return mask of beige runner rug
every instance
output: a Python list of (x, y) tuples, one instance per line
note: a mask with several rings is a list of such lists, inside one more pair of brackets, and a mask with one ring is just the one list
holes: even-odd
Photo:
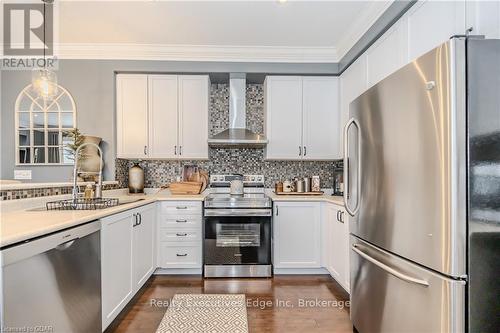
[(248, 333), (247, 313), (246, 308), (245, 295), (241, 294), (175, 294), (157, 330), (157, 333), (184, 333), (188, 332), (193, 333)]

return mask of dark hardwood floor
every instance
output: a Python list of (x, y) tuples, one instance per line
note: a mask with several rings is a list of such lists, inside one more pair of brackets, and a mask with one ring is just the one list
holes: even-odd
[[(348, 295), (332, 278), (326, 275), (282, 275), (267, 279), (204, 279), (199, 276), (152, 276), (142, 289), (105, 332), (155, 332), (167, 308), (152, 305), (156, 301), (168, 301), (177, 293), (236, 293), (246, 294), (249, 330), (251, 332), (352, 332), (352, 326), (349, 317), (349, 309), (345, 303), (348, 299)], [(319, 305), (315, 300), (325, 301)]]
[[(247, 299), (248, 324), (250, 332), (352, 332), (351, 320), (349, 320), (348, 295), (332, 278), (326, 275), (281, 275), (267, 279), (204, 279), (199, 276), (178, 276), (153, 275), (136, 296), (105, 332), (155, 332), (167, 308), (152, 305), (156, 301), (168, 301), (176, 294), (185, 293), (218, 294), (245, 294)], [(317, 304), (315, 300), (324, 301), (323, 304)]]

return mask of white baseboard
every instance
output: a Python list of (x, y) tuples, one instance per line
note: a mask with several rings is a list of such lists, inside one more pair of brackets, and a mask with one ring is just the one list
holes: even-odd
[(287, 274), (296, 275), (324, 275), (322, 274), (330, 275), (328, 271), (324, 268), (274, 268), (273, 272), (274, 272), (275, 275), (283, 275)]
[(169, 268), (171, 269), (163, 268), (157, 268), (155, 272), (153, 273), (156, 275), (201, 275), (202, 273), (202, 269), (200, 268)]

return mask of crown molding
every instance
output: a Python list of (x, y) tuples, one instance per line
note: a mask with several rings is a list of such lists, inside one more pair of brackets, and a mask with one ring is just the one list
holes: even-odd
[(146, 60), (169, 61), (187, 61), (262, 62), (299, 63), (335, 63), (339, 60), (336, 48), (332, 47), (305, 47), (233, 46), (187, 45), (136, 44), (111, 44), (97, 43), (93, 44), (79, 43), (61, 43), (55, 48), (59, 59), (93, 59), (116, 60)]
[(344, 37), (340, 39), (336, 46), (337, 54), (340, 58), (344, 57), (347, 53), (361, 38), (387, 10), (391, 6), (394, 1), (381, 2), (383, 1), (375, 1), (370, 4), (370, 8), (363, 13), (355, 20), (351, 26), (352, 28), (346, 33)]

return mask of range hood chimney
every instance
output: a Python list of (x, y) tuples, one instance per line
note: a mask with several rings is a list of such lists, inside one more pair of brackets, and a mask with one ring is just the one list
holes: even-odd
[(229, 128), (208, 139), (209, 146), (220, 147), (232, 147), (257, 148), (265, 146), (268, 142), (264, 135), (255, 133), (247, 129), (246, 128), (246, 73), (231, 73), (229, 86), (230, 90), (229, 111)]

